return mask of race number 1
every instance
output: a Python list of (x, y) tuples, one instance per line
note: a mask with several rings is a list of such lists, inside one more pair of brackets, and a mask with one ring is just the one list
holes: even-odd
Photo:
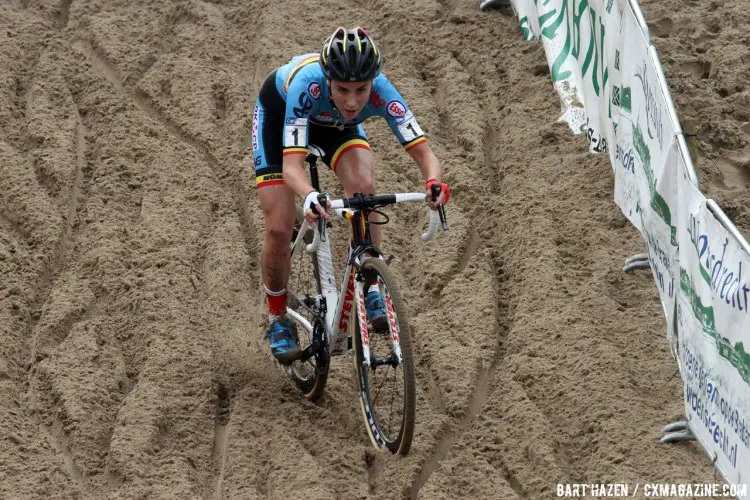
[(307, 139), (306, 135), (307, 129), (307, 119), (297, 119), (292, 123), (287, 123), (285, 126), (285, 147), (307, 147)]
[(411, 113), (404, 118), (408, 118), (398, 125), (398, 129), (400, 133), (406, 142), (411, 141), (423, 135), (423, 132), (416, 120)]

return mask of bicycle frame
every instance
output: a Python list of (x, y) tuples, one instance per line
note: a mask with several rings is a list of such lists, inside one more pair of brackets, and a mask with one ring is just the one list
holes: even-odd
[[(324, 324), (330, 355), (340, 355), (346, 352), (353, 314), (359, 323), (366, 363), (369, 364), (369, 333), (366, 320), (364, 279), (357, 279), (356, 273), (364, 258), (378, 258), (365, 254), (365, 250), (373, 250), (379, 253), (372, 245), (369, 228), (369, 223), (362, 212), (343, 209), (338, 209), (333, 212), (338, 216), (348, 219), (352, 227), (352, 233), (347, 264), (345, 268), (340, 287), (336, 286), (329, 238), (320, 241), (316, 249), (321, 292), (321, 296), (316, 298), (316, 310), (325, 312)], [(395, 328), (395, 318), (388, 294), (384, 295), (395, 349), (400, 362), (401, 356), (397, 328)], [(313, 228), (305, 219), (297, 235), (292, 256), (293, 261), (299, 252), (308, 250), (303, 238), (307, 231)], [(294, 310), (288, 311), (307, 328), (310, 335), (313, 331), (313, 325)]]
[[(329, 238), (321, 238), (317, 227), (312, 227), (305, 218), (293, 244), (292, 262), (296, 259), (300, 251), (316, 252), (321, 295), (315, 298), (316, 324), (322, 311), (325, 316), (323, 323), (326, 336), (326, 345), (331, 355), (340, 355), (346, 353), (353, 311), (359, 324), (365, 365), (370, 365), (371, 361), (364, 296), (364, 279), (356, 274), (366, 258), (382, 258), (379, 250), (372, 245), (368, 217), (370, 210), (352, 210), (335, 204), (343, 200), (333, 200), (333, 214), (349, 220), (352, 229), (347, 263), (340, 287), (336, 286)], [(402, 362), (402, 357), (396, 317), (389, 294), (382, 294), (385, 302), (394, 350), (398, 362)], [(320, 339), (316, 337), (315, 324), (311, 324), (298, 312), (288, 308), (288, 313), (307, 329), (311, 344), (303, 355), (303, 360), (308, 359), (319, 347)], [(448, 228), (442, 209), (430, 213), (428, 231), (422, 235), (423, 242), (431, 239), (438, 226), (438, 219), (442, 222), (444, 231)], [(319, 182), (316, 164), (318, 153), (308, 155), (311, 183), (315, 190), (319, 190)], [(392, 203), (425, 201), (422, 193), (402, 193), (394, 195)], [(310, 228), (315, 231), (314, 244), (307, 246), (304, 241), (304, 236)], [(376, 359), (376, 364), (385, 364), (393, 361)]]

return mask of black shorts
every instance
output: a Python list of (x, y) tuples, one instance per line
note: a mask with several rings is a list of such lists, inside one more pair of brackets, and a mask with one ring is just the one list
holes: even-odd
[[(256, 187), (263, 187), (269, 185), (283, 184), (282, 168), (284, 119), (286, 104), (276, 88), (276, 71), (273, 71), (266, 79), (260, 90), (253, 116), (253, 150)], [(371, 149), (361, 124), (342, 128), (323, 125), (308, 121), (308, 144), (323, 150), (323, 162), (335, 171), (341, 154), (353, 148)]]

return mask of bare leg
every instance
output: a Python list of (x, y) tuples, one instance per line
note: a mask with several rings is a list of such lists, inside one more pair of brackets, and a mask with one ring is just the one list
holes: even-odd
[(261, 272), (264, 285), (270, 290), (275, 291), (285, 290), (290, 270), (290, 245), (295, 217), (294, 196), (292, 191), (284, 184), (264, 187), (258, 190), (258, 195), (265, 219), (266, 230), (261, 255)]
[[(373, 152), (369, 149), (355, 148), (344, 153), (339, 160), (336, 166), (336, 174), (339, 178), (342, 184), (347, 197), (351, 197), (357, 192), (361, 192), (365, 194), (375, 194), (375, 185), (373, 176), (374, 156)], [(378, 247), (382, 240), (381, 225), (371, 224), (370, 229), (373, 242)], [(379, 221), (377, 214), (370, 214), (369, 221)]]

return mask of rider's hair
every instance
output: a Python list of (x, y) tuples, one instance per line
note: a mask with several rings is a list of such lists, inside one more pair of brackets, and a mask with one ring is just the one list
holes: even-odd
[(337, 81), (351, 81), (356, 82), (373, 80), (381, 71), (384, 63), (384, 58), (369, 35), (359, 26), (349, 29), (340, 27), (330, 36), (326, 40), (321, 51), (320, 64), (327, 79)]

